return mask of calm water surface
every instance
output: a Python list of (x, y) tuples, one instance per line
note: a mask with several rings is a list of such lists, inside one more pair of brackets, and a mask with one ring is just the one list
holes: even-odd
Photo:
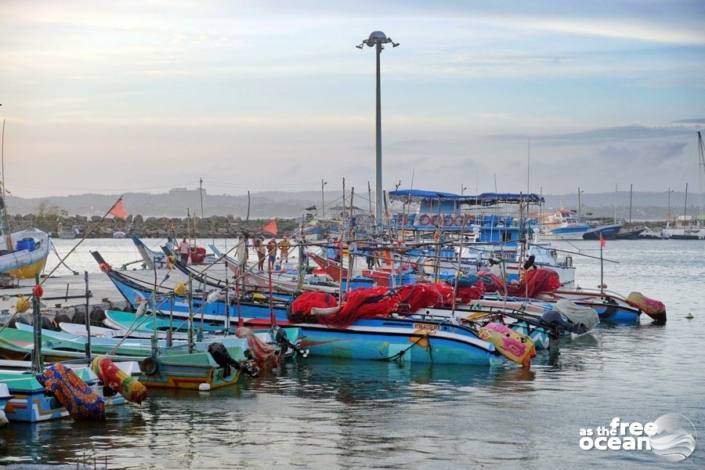
[[(705, 468), (705, 242), (693, 241), (609, 241), (604, 255), (620, 263), (605, 265), (608, 288), (624, 293), (637, 290), (667, 303), (669, 318), (667, 326), (651, 326), (645, 318), (641, 326), (599, 327), (594, 333), (563, 343), (558, 363), (551, 366), (541, 353), (530, 370), (407, 365), (358, 361), (309, 360), (287, 366), (277, 374), (207, 394), (179, 392), (154, 392), (142, 406), (127, 406), (110, 409), (106, 423), (76, 423), (69, 419), (35, 425), (11, 424), (0, 431), (1, 461), (76, 462), (84, 453), (108, 460), (110, 468), (465, 468), (501, 466), (511, 468)], [(670, 464), (649, 452), (580, 451), (578, 428), (607, 425), (615, 415), (626, 421), (647, 422), (672, 411), (683, 414), (695, 424), (698, 432), (697, 452), (681, 464)], [(136, 253), (129, 240), (88, 240), (72, 263), (79, 269), (97, 270), (87, 251), (98, 247), (114, 265), (135, 259)], [(599, 261), (575, 256), (578, 284), (592, 288), (599, 283)], [(579, 242), (559, 246), (596, 255), (597, 242)], [(58, 240), (59, 251), (67, 252), (71, 242)], [(694, 320), (684, 318), (692, 311)]]

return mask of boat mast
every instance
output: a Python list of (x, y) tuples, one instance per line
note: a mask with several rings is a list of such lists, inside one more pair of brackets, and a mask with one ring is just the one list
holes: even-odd
[(2, 134), (0, 141), (0, 170), (2, 173), (1, 187), (0, 214), (0, 232), (4, 235), (6, 244), (6, 250), (10, 253), (14, 251), (10, 230), (6, 206), (6, 193), (5, 182), (4, 159), (4, 145), (5, 123), (5, 119), (3, 119)]
[(687, 225), (686, 224), (687, 218), (687, 206), (688, 188), (688, 184), (687, 182), (685, 187), (684, 204), (684, 209), (683, 222), (683, 226)]
[[(698, 140), (698, 169), (699, 189), (701, 194), (701, 198), (705, 198), (704, 193), (703, 182), (703, 178), (705, 178), (705, 146), (703, 142), (702, 136), (700, 131), (697, 132)], [(702, 199), (699, 213), (699, 217), (702, 222), (703, 216), (704, 204), (702, 204)]]

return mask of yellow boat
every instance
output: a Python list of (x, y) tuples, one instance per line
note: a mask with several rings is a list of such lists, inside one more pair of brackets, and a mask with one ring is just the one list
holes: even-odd
[(0, 274), (5, 274), (17, 279), (30, 279), (41, 273), (44, 269), (49, 252), (49, 244), (50, 242), (48, 234), (38, 229), (29, 229), (13, 233), (8, 237), (0, 237)]

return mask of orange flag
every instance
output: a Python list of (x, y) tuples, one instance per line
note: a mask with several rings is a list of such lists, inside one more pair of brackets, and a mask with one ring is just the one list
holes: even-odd
[(128, 212), (125, 209), (124, 204), (121, 197), (112, 207), (109, 212), (109, 214), (114, 216), (114, 217), (119, 219), (126, 220), (128, 216)]
[(263, 232), (269, 233), (274, 236), (276, 236), (278, 232), (278, 228), (277, 226), (276, 219), (273, 219), (263, 227)]

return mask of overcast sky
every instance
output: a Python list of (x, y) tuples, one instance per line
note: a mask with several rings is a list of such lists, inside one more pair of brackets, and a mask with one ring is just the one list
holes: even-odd
[(5, 158), (7, 186), (18, 197), (91, 192), (163, 191), (176, 186), (197, 187), (201, 175), (209, 192), (239, 194), (247, 191), (317, 189), (322, 177), (336, 190), (343, 176), (361, 192), (374, 177), (374, 52), (353, 48), (373, 30), (382, 30), (402, 45), (382, 53), (384, 187), (392, 189), (396, 181), (419, 188), (459, 192), (462, 183), (472, 192), (493, 190), (495, 173), (500, 191), (526, 191), (528, 142), (531, 138), (531, 191), (551, 193), (574, 192), (578, 185), (590, 192), (608, 191), (634, 183), (635, 190), (665, 190), (666, 186), (698, 189), (697, 130), (705, 125), (705, 1), (449, 1), (306, 1), (286, 2), (184, 1), (4, 1), (0, 5), (0, 117), (6, 119)]

